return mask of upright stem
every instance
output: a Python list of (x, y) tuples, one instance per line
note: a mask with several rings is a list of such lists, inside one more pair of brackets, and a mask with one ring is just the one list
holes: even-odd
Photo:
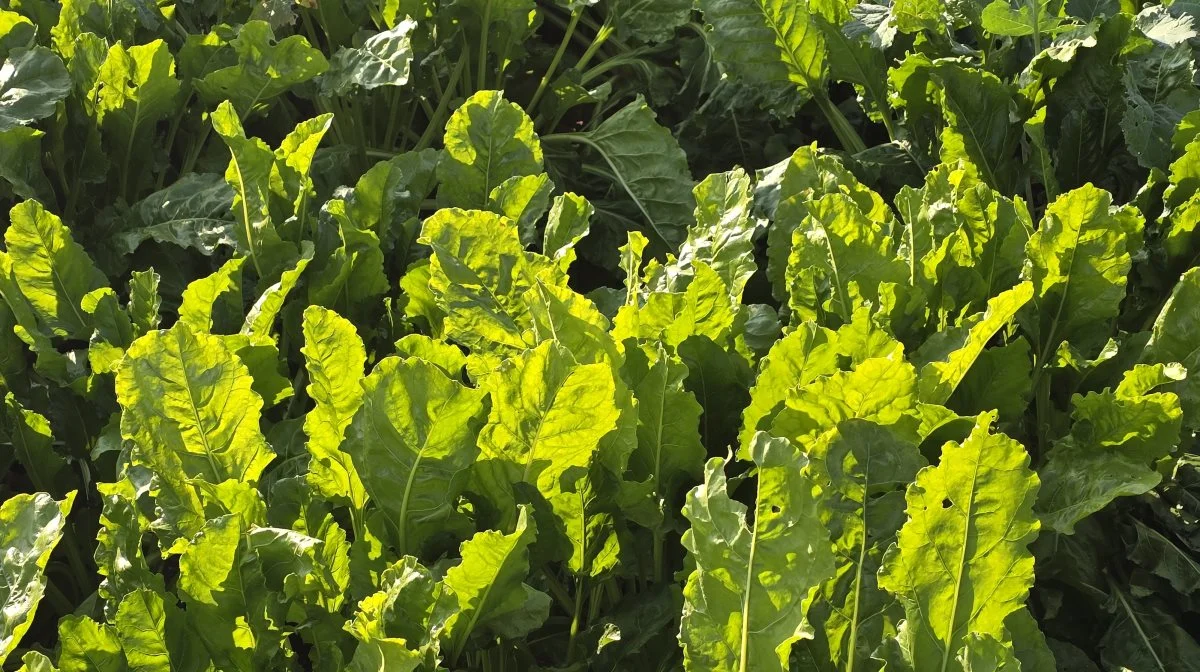
[(1038, 6), (1038, 0), (1031, 0), (1029, 1), (1033, 26), (1032, 27), (1032, 34), (1034, 49), (1034, 57), (1041, 53), (1040, 18)]
[[(184, 114), (176, 114), (172, 119), (168, 133), (166, 143), (166, 151), (168, 158), (171, 155), (179, 127)], [(164, 169), (160, 172), (156, 182), (156, 191), (162, 189), (165, 183), (165, 179), (168, 171)], [(184, 109), (186, 109), (188, 101), (185, 100)]]
[(664, 563), (663, 553), (664, 535), (663, 531), (661, 527), (656, 527), (653, 533), (653, 580), (655, 584), (661, 583), (663, 577)]
[(558, 48), (552, 60), (528, 106), (528, 110), (533, 111), (544, 93), (546, 88), (556, 71), (578, 24), (582, 10), (577, 10), (572, 13), (570, 21)]
[(55, 609), (60, 615), (69, 615), (75, 612), (75, 603), (66, 597), (53, 581), (46, 581), (44, 591), (45, 598)]
[(442, 120), (448, 108), (452, 90), (454, 91), (465, 68), (467, 59), (465, 52), (459, 59), (452, 72), (446, 87), (446, 95), (442, 96), (436, 109), (425, 130), (414, 148), (415, 152), (429, 147), (435, 133), (442, 128)]
[(1045, 454), (1049, 440), (1047, 429), (1050, 419), (1051, 408), (1049, 378), (1040, 377), (1034, 389), (1035, 399), (1035, 418), (1037, 425), (1037, 432), (1038, 458)]
[(394, 147), (395, 133), (395, 125), (399, 116), (398, 111), (400, 96), (403, 87), (394, 87), (387, 112), (388, 114), (388, 121), (383, 140), (384, 146), (390, 149)]
[(576, 582), (575, 600), (572, 620), (569, 633), (568, 645), (568, 664), (574, 661), (575, 655), (575, 644), (581, 621), (583, 597), (585, 590), (585, 579), (581, 577)]
[(485, 7), (484, 17), (481, 29), (481, 35), (480, 48), (478, 58), (478, 70), (476, 74), (477, 80), (477, 90), (483, 90), (486, 83), (486, 66), (488, 47), (490, 21), (492, 6), (492, 0), (487, 0)]
[(830, 124), (834, 132), (845, 149), (852, 154), (857, 154), (866, 150), (865, 144), (849, 122), (837, 107), (829, 98), (825, 90), (813, 88), (812, 92), (813, 98)]
[(88, 570), (79, 547), (78, 538), (72, 527), (68, 525), (64, 530), (62, 545), (66, 551), (68, 563), (81, 594), (87, 594), (92, 586), (90, 579), (91, 574)]
[(212, 129), (211, 122), (203, 125), (203, 129), (192, 145), (188, 155), (185, 159), (183, 164), (178, 175), (185, 175), (191, 173), (194, 166), (200, 155)]
[(402, 153), (408, 149), (408, 142), (411, 140), (415, 141), (418, 137), (411, 129), (417, 112), (418, 106), (409, 104), (408, 109), (408, 119), (402, 131), (403, 139), (398, 149)]
[(576, 64), (576, 69), (583, 71), (600, 48), (611, 36), (615, 30), (609, 18), (606, 18), (604, 22), (598, 30), (595, 38)]

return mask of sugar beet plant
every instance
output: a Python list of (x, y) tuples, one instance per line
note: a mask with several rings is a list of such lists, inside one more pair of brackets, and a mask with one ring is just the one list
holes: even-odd
[(303, 670), (659, 671), (1168, 672), (1200, 669), (1200, 475), (1193, 436), (1200, 425), (1200, 101), (1196, 5), (1105, 1), (577, 0), (0, 0), (0, 195), (10, 207), (0, 259), (1, 600), (0, 664), (5, 670), (136, 672)]

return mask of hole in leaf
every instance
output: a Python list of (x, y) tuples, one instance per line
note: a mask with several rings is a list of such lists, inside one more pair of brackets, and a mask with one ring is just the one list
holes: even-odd
[(952, 504), (951, 500), (947, 498), (944, 498), (942, 502), (942, 507), (943, 509), (947, 509), (951, 508)]
[(771, 508), (771, 513), (776, 515), (780, 513), (781, 511), (780, 507), (775, 505), (773, 505), (769, 508)]

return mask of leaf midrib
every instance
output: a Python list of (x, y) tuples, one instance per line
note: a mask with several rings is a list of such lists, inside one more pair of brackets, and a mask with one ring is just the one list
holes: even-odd
[(966, 516), (964, 521), (959, 560), (956, 570), (954, 593), (948, 621), (947, 635), (940, 672), (948, 672), (953, 649), (952, 642), (958, 629), (956, 624), (964, 572), (967, 561), (966, 556), (969, 536), (974, 516), (974, 509), (980, 466), (983, 456), (981, 452), (976, 456), (968, 498)]
[(217, 478), (216, 483), (220, 483), (227, 480), (224, 473), (215, 460), (214, 453), (208, 438), (207, 432), (199, 413), (193, 393), (193, 384), (188, 370), (187, 363), (183, 360), (184, 345), (182, 333), (176, 330), (176, 340), (179, 351), (179, 359), (182, 381), (199, 435), (205, 452), (205, 456), (214, 474)]
[[(415, 479), (428, 447), (431, 432), (427, 432), (419, 448), (415, 453), (415, 457), (409, 472), (401, 499), (401, 504), (398, 523), (398, 545), (401, 552), (406, 552), (407, 539), (408, 511)], [(429, 417), (433, 418), (440, 414), (452, 401), (453, 396), (444, 400), (435, 413)]]

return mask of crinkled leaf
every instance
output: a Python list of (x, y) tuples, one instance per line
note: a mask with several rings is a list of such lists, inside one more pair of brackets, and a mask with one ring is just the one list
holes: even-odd
[[(1196, 72), (1192, 50), (1185, 41), (1170, 47), (1158, 46), (1139, 58), (1131, 59), (1124, 77), (1126, 109), (1121, 119), (1121, 127), (1130, 151), (1143, 167), (1166, 169), (1172, 160), (1172, 139), (1177, 126), (1186, 114), (1200, 105), (1200, 91), (1193, 83)], [(1197, 34), (1189, 30), (1192, 37)]]
[(783, 0), (701, 0), (699, 4), (706, 21), (714, 28), (711, 38), (715, 56), (729, 75), (776, 90), (767, 95), (776, 102), (787, 99), (783, 91), (798, 89), (807, 96), (826, 96), (823, 89), (828, 68), (824, 36), (811, 17), (805, 4)]
[(128, 668), (117, 630), (111, 625), (99, 623), (84, 615), (69, 615), (58, 622), (58, 632), (61, 649), (58, 660), (59, 668), (62, 672), (125, 672)]
[(542, 248), (545, 255), (559, 261), (563, 269), (568, 268), (575, 257), (574, 247), (589, 231), (590, 219), (595, 209), (584, 197), (569, 192), (555, 197), (551, 206)]
[(693, 184), (685, 155), (671, 132), (657, 123), (655, 114), (640, 96), (635, 100), (607, 118), (594, 130), (588, 133), (571, 136), (595, 150), (609, 169), (615, 185), (629, 196), (648, 229), (663, 244), (670, 248), (678, 246), (685, 237), (685, 229), (693, 220), (691, 191)]
[(685, 602), (680, 633), (686, 669), (700, 671), (787, 670), (791, 644), (806, 636), (805, 618), (811, 590), (834, 572), (828, 533), (821, 524), (811, 482), (800, 472), (806, 461), (786, 439), (773, 439), (759, 432), (750, 451), (758, 468), (753, 517), (744, 504), (729, 497), (724, 459), (712, 458), (706, 465), (704, 482), (689, 493), (683, 512), (691, 524), (682, 541), (695, 565), (684, 589)]
[(831, 374), (838, 370), (838, 352), (834, 333), (812, 323), (804, 323), (774, 343), (768, 355), (762, 359), (754, 385), (750, 391), (750, 402), (743, 414), (743, 424), (739, 441), (740, 449), (739, 458), (748, 458), (746, 451), (755, 432), (766, 427), (761, 426), (783, 403), (792, 389), (809, 383), (821, 376)]
[(962, 669), (962, 664), (952, 663), (971, 635), (990, 637), (1001, 643), (1007, 642), (1004, 620), (1023, 605), (1033, 581), (1033, 557), (1026, 547), (1036, 538), (1040, 523), (1032, 510), (1039, 483), (1037, 475), (1028, 467), (1030, 458), (1021, 444), (1003, 435), (989, 433), (994, 414), (982, 414), (966, 441), (945, 443), (939, 465), (923, 468), (907, 491), (908, 520), (901, 529), (896, 543), (884, 557), (878, 585), (897, 596), (905, 607), (906, 618), (897, 636), (906, 662), (913, 670)]
[(542, 173), (543, 163), (541, 144), (534, 130), (532, 121), (519, 106), (506, 100), (500, 91), (480, 91), (465, 101), (447, 121), (444, 142), (446, 148), (436, 172), (441, 183), (438, 194), (439, 201), (450, 206), (480, 209), (487, 207), (491, 191), (510, 177)]
[(251, 388), (253, 380), (243, 362), (226, 347), (221, 337), (195, 332), (181, 321), (169, 330), (147, 333), (130, 347), (116, 377), (117, 398), (123, 409), (121, 424), (123, 438), (133, 443), (133, 462), (147, 466), (160, 480), (157, 501), (167, 525), (191, 534), (202, 521), (196, 491), (188, 479), (197, 479), (215, 485), (230, 479), (254, 484), (275, 455), (258, 426), (262, 400)]
[(616, 387), (611, 367), (606, 364), (578, 364), (566, 349), (554, 342), (546, 342), (509, 361), (505, 366), (480, 381), (480, 387), (491, 395), (492, 406), (487, 421), (478, 438), (480, 457), (474, 468), (472, 488), (483, 491), (505, 519), (511, 517), (515, 499), (514, 486), (519, 483), (529, 484), (548, 500), (572, 487), (585, 474), (598, 453), (601, 439), (616, 427), (619, 411), (615, 402)]
[(1200, 269), (1192, 269), (1183, 274), (1167, 299), (1153, 325), (1150, 338), (1142, 357), (1142, 362), (1169, 364), (1175, 362), (1182, 364), (1189, 372), (1188, 378), (1171, 387), (1179, 396), (1184, 416), (1184, 422), (1190, 428), (1195, 428), (1200, 422), (1200, 374), (1200, 337), (1200, 316), (1193, 307), (1200, 304)]
[(656, 510), (660, 507), (664, 515), (669, 507), (665, 506), (678, 484), (694, 479), (700, 475), (706, 453), (700, 439), (699, 422), (702, 409), (692, 394), (682, 385), (689, 369), (676, 357), (670, 356), (660, 347), (652, 364), (641, 351), (628, 351), (624, 374), (638, 403), (637, 426), (637, 447), (631, 455), (629, 467), (634, 478), (649, 483), (648, 493)]
[(406, 18), (390, 29), (367, 38), (360, 47), (347, 48), (343, 47), (335, 54), (321, 80), (322, 86), (327, 95), (345, 95), (357, 87), (369, 90), (384, 86), (401, 86), (408, 83), (412, 58), (411, 34), (417, 26), (417, 22)]
[(905, 519), (903, 490), (926, 462), (914, 443), (891, 429), (865, 420), (848, 420), (838, 424), (813, 444), (808, 472), (825, 493), (821, 517), (833, 541), (835, 573), (821, 587), (808, 616), (816, 634), (813, 641), (804, 645), (823, 669), (875, 669), (870, 657), (883, 638), (893, 634), (902, 612), (894, 598), (879, 588), (876, 577), (883, 557)]
[[(618, 26), (626, 30), (638, 39), (647, 42), (664, 42), (671, 38), (677, 28), (687, 23), (694, 3), (690, 0), (657, 0), (653, 2), (645, 2), (641, 0), (617, 0), (610, 11), (615, 15)], [(574, 5), (595, 5), (597, 0), (570, 0)]]
[(692, 263), (699, 261), (707, 265), (721, 277), (732, 296), (739, 300), (746, 284), (757, 269), (754, 259), (754, 245), (753, 238), (759, 223), (751, 214), (750, 178), (741, 168), (728, 172), (711, 175), (696, 185), (693, 192), (697, 206), (695, 212), (695, 224), (689, 227), (687, 238), (679, 249), (677, 266), (681, 274), (689, 273)]
[(397, 547), (400, 553), (418, 553), (425, 539), (450, 529), (458, 498), (465, 487), (478, 450), (476, 440), (484, 412), (483, 391), (465, 387), (431, 363), (416, 359), (386, 358), (362, 381), (363, 402), (349, 429), (344, 451), (350, 454), (372, 499), (386, 512), (397, 532)]
[(221, 246), (234, 247), (236, 239), (235, 224), (229, 216), (232, 211), (234, 191), (220, 175), (208, 173), (193, 173), (184, 176), (174, 184), (147, 197), (133, 206), (133, 227), (117, 235), (117, 249), (124, 254), (131, 254), (143, 243), (148, 240), (194, 249), (206, 255), (212, 255)]
[(507, 179), (494, 188), (489, 195), (489, 209), (503, 215), (517, 224), (521, 242), (526, 247), (533, 245), (537, 239), (537, 223), (549, 208), (551, 195), (554, 190), (554, 185), (547, 174), (517, 176)]
[(44, 493), (15, 495), (0, 505), (0, 547), (6, 549), (0, 561), (0, 570), (4, 577), (4, 584), (0, 591), (3, 617), (0, 621), (0, 663), (17, 647), (32, 624), (38, 605), (46, 589), (47, 580), (43, 573), (51, 555), (66, 529), (66, 518), (71, 510), (75, 493), (71, 492), (61, 502)]
[(45, 134), (39, 130), (23, 127), (14, 127), (0, 133), (0, 179), (7, 183), (8, 187), (17, 198), (33, 198), (46, 199), (52, 196), (53, 192), (42, 165), (43, 150), (42, 141)]
[(997, 77), (986, 71), (962, 67), (953, 63), (941, 63), (936, 65), (931, 74), (940, 94), (940, 100), (946, 125), (941, 138), (941, 160), (947, 162), (964, 159), (978, 166), (984, 179), (994, 188), (1007, 192), (1014, 188), (1018, 165), (1014, 158), (1014, 153), (1022, 134), (1022, 127), (1013, 121), (1013, 95), (1008, 85)]
[[(134, 163), (134, 157), (144, 151), (141, 147), (151, 139), (148, 135), (156, 123), (173, 113), (181, 86), (180, 81), (174, 77), (175, 61), (166, 43), (160, 39), (147, 44), (126, 48), (120, 44), (112, 45), (100, 69), (93, 89), (99, 121), (112, 148), (123, 163), (122, 170), (139, 170), (140, 162)], [(129, 179), (129, 175), (122, 175), (122, 185)]]
[(1153, 462), (1172, 452), (1179, 442), (1182, 416), (1178, 397), (1174, 393), (1152, 391), (1157, 387), (1175, 382), (1185, 375), (1178, 365), (1138, 365), (1126, 373), (1118, 389), (1073, 396), (1072, 432), (1053, 446), (1040, 473), (1044, 485), (1037, 504), (1044, 526), (1069, 535), (1079, 520), (1101, 509), (1117, 497), (1142, 494), (1159, 483), (1161, 476), (1151, 468)]
[(271, 216), (270, 203), (271, 176), (275, 165), (275, 155), (264, 142), (256, 138), (247, 138), (234, 106), (226, 100), (212, 113), (211, 118), (215, 129), (231, 150), (231, 159), (225, 174), (226, 180), (234, 190), (233, 211), (236, 224), (234, 231), (238, 250), (249, 255), (260, 276), (265, 277), (272, 268), (283, 245)]
[(810, 203), (808, 215), (793, 234), (786, 279), (792, 295), (789, 304), (798, 315), (808, 318), (826, 311), (849, 323), (856, 303), (852, 298), (851, 284), (856, 283), (867, 299), (876, 299), (879, 285), (888, 282), (902, 283), (908, 275), (905, 265), (895, 254), (892, 241), (880, 227), (869, 219), (849, 196), (830, 194)]
[(183, 292), (182, 299), (178, 312), (180, 323), (186, 324), (193, 330), (200, 332), (220, 331), (222, 326), (230, 326), (231, 316), (241, 324), (242, 296), (242, 266), (245, 261), (245, 257), (236, 257), (226, 262), (209, 276), (192, 281)]
[[(511, 619), (525, 608), (531, 590), (522, 583), (529, 570), (528, 550), (538, 532), (525, 506), (519, 508), (513, 532), (509, 534), (493, 531), (479, 532), (460, 547), (461, 563), (447, 571), (442, 583), (445, 591), (435, 607), (435, 619), (451, 665), (459, 658), (472, 633), (482, 629), (503, 630), (506, 626), (505, 619)], [(532, 591), (545, 599), (534, 598), (541, 604), (541, 615), (543, 620), (550, 601), (545, 595)], [(541, 621), (535, 618), (529, 629), (537, 627)]]
[(925, 362), (921, 368), (919, 387), (921, 400), (926, 403), (945, 404), (966, 376), (995, 334), (1006, 326), (1032, 297), (1033, 289), (1029, 282), (1025, 282), (989, 300), (987, 312), (970, 317), (955, 329), (935, 334), (917, 353), (918, 360)]
[(361, 339), (351, 323), (330, 310), (316, 306), (310, 306), (304, 310), (302, 329), (305, 345), (301, 348), (309, 378), (307, 393), (316, 406), (305, 416), (304, 431), (308, 437), (307, 448), (310, 458), (307, 480), (310, 486), (323, 497), (336, 501), (346, 501), (357, 511), (365, 506), (367, 492), (348, 452), (341, 450), (346, 430), (362, 404), (363, 394), (361, 383), (366, 361), (366, 353)]
[(11, 446), (11, 455), (24, 469), (28, 478), (38, 491), (55, 493), (59, 492), (57, 477), (67, 465), (66, 460), (54, 450), (50, 423), (46, 417), (22, 406), (10, 391), (5, 396), (4, 402), (7, 421), (2, 426), (7, 439)]
[(91, 334), (91, 320), (84, 314), (81, 305), (84, 295), (93, 290), (107, 285), (107, 281), (58, 216), (46, 211), (38, 201), (29, 200), (14, 206), (10, 213), (10, 225), (5, 232), (5, 244), (13, 266), (13, 279), (39, 319), (57, 335), (86, 340)]
[(1141, 249), (1143, 221), (1131, 206), (1115, 207), (1108, 192), (1089, 185), (1064, 194), (1049, 205), (1038, 230), (1029, 240), (1026, 247), (1029, 263), (1025, 275), (1034, 283), (1034, 294), (1030, 309), (1022, 319), (1024, 326), (1032, 332), (1038, 352), (1038, 365), (1064, 341), (1079, 341), (1089, 345), (1108, 332), (1107, 323), (1117, 316), (1121, 301), (1125, 298), (1127, 277), (1131, 264), (1131, 255)]
[(248, 116), (261, 104), (265, 104), (293, 87), (316, 77), (328, 69), (329, 65), (322, 53), (311, 46), (306, 38), (300, 35), (292, 35), (276, 41), (269, 25), (264, 21), (250, 21), (243, 26), (236, 37), (228, 42), (236, 55), (236, 63), (205, 74), (195, 82), (196, 90), (210, 106), (228, 100), (243, 119)]
[(43, 46), (13, 48), (0, 67), (0, 131), (6, 131), (17, 126), (27, 125), (53, 114), (56, 104), (67, 96), (72, 86), (67, 71), (58, 55)]
[(283, 271), (279, 280), (268, 287), (249, 309), (240, 333), (257, 338), (271, 337), (275, 323), (289, 295), (299, 281), (313, 256), (313, 247), (309, 241), (302, 241), (302, 254), (293, 267)]

